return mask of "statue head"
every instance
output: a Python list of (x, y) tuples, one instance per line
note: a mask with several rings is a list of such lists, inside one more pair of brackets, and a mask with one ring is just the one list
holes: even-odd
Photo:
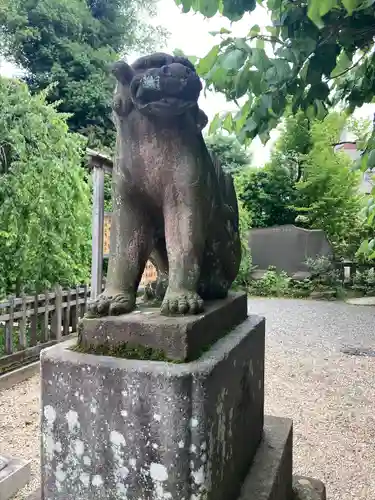
[(124, 61), (117, 62), (113, 68), (113, 72), (118, 82), (114, 106), (115, 112), (121, 116), (126, 116), (134, 107), (144, 115), (165, 116), (176, 116), (184, 113), (191, 108), (196, 107), (199, 96), (202, 89), (202, 85), (193, 65), (186, 58), (160, 53), (156, 53), (149, 56), (139, 58), (130, 66)]

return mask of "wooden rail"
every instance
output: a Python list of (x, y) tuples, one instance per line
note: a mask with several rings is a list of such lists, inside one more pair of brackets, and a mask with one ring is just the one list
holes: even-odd
[(16, 298), (12, 297), (0, 303), (0, 371), (13, 363), (25, 362), (29, 358), (34, 358), (38, 356), (41, 349), (65, 339), (77, 333), (79, 319), (86, 313), (89, 296), (89, 288), (85, 285), (78, 286), (74, 289), (62, 290), (60, 286), (51, 291), (46, 290), (44, 294)]

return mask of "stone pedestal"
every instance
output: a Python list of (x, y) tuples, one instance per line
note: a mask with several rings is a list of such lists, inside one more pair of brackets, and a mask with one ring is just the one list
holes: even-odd
[[(41, 357), (42, 389), (42, 488), (29, 500), (293, 500), (310, 500), (312, 491), (316, 500), (325, 500), (324, 486), (317, 488), (317, 484), (300, 477), (292, 484), (292, 424), (290, 420), (264, 416), (264, 357), (265, 319), (255, 316), (247, 317), (246, 297), (242, 294), (232, 294), (225, 300), (211, 304), (204, 315), (182, 318), (163, 318), (147, 308), (124, 317), (84, 320), (80, 334), (80, 348), (91, 352), (77, 352), (72, 341), (43, 350)], [(102, 352), (105, 344), (113, 354), (120, 345), (162, 349), (164, 359), (172, 359), (176, 362), (133, 360), (94, 354), (96, 347)]]
[(28, 483), (31, 473), (31, 469), (30, 462), (22, 459), (8, 458), (0, 456), (0, 500), (7, 500), (11, 498), (24, 486)]
[(205, 313), (196, 316), (172, 317), (161, 316), (159, 307), (141, 303), (135, 311), (127, 315), (93, 318), (84, 318), (80, 324), (80, 343), (82, 348), (88, 350), (94, 350), (99, 347), (104, 347), (114, 350), (125, 343), (159, 350), (166, 359), (176, 361), (190, 361), (199, 357), (207, 348), (225, 335), (247, 318), (247, 297), (245, 293), (230, 293), (226, 299), (209, 302), (205, 303)]
[(66, 343), (44, 350), (41, 358), (42, 378), (42, 498), (50, 500), (184, 500), (236, 500), (262, 437), (264, 401), (264, 319), (252, 315), (220, 340), (196, 361), (182, 364), (129, 360), (72, 352)]

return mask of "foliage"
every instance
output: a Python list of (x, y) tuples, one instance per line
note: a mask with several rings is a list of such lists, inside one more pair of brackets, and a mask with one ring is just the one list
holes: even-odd
[(351, 170), (351, 161), (345, 153), (335, 153), (333, 146), (338, 140), (345, 123), (345, 116), (337, 113), (331, 113), (321, 122), (317, 120), (307, 120), (301, 112), (294, 115), (288, 115), (281, 130), (281, 134), (272, 154), (270, 163), (262, 169), (247, 169), (237, 179), (239, 197), (251, 214), (253, 227), (269, 227), (286, 224), (294, 224), (310, 229), (323, 229), (333, 245), (337, 257), (353, 257), (366, 232), (363, 218), (360, 214), (363, 201), (358, 194), (359, 180), (358, 173)]
[(335, 267), (331, 260), (324, 256), (322, 256), (315, 259), (307, 259), (306, 264), (310, 272), (310, 281), (314, 284), (314, 288), (321, 287), (327, 287), (335, 289), (341, 287), (341, 283), (339, 271)]
[(343, 116), (336, 113), (330, 113), (323, 122), (315, 121), (310, 127), (311, 147), (310, 151), (306, 154), (302, 163), (302, 179), (296, 183), (297, 196), (296, 201), (296, 210), (307, 218), (304, 225), (311, 229), (323, 229), (334, 248), (336, 258), (343, 257), (353, 257), (365, 233), (363, 217), (360, 216), (361, 206), (361, 198), (359, 194), (359, 174), (351, 169), (352, 163), (350, 159), (345, 153), (335, 152), (332, 145), (337, 143), (345, 122)]
[[(240, 102), (238, 111), (234, 117), (231, 113), (216, 116), (211, 125), (211, 132), (220, 127), (236, 132), (241, 142), (248, 142), (258, 135), (265, 143), (269, 138), (270, 130), (276, 126), (291, 101), (293, 113), (301, 109), (308, 118), (322, 119), (327, 113), (327, 109), (338, 104), (344, 105), (349, 113), (366, 103), (373, 102), (375, 95), (375, 17), (374, 0), (310, 0), (304, 1), (274, 0), (176, 0), (186, 13), (191, 9), (198, 11), (209, 17), (219, 12), (233, 21), (241, 19), (246, 12), (253, 12), (257, 3), (269, 10), (272, 23), (263, 30), (257, 25), (250, 26), (246, 37), (236, 37), (226, 27), (213, 34), (220, 37), (219, 41), (197, 65), (200, 75), (205, 79), (207, 87), (224, 93), (228, 99)], [(362, 249), (371, 259), (375, 259), (375, 188), (365, 214), (373, 229), (372, 234), (364, 241)], [(375, 123), (361, 158), (357, 166), (364, 171), (375, 167)]]
[(251, 139), (258, 135), (265, 141), (269, 136), (269, 131), (277, 125), (278, 119), (282, 116), (291, 96), (293, 111), (301, 109), (310, 117), (324, 118), (326, 111), (326, 106), (344, 99), (352, 109), (373, 100), (375, 89), (373, 84), (374, 72), (374, 55), (372, 51), (375, 31), (373, 0), (309, 0), (305, 2), (285, 0), (202, 0), (198, 2), (191, 0), (176, 0), (176, 4), (182, 4), (184, 11), (197, 10), (209, 17), (219, 12), (233, 21), (241, 19), (245, 12), (252, 12), (258, 3), (269, 10), (273, 24), (262, 31), (258, 25), (250, 27), (247, 35), (241, 38), (233, 36), (230, 30), (222, 29), (216, 33), (221, 39), (198, 64), (198, 70), (209, 86), (223, 92), (231, 100), (244, 98), (246, 102), (241, 108), (235, 120), (227, 114), (225, 126), (239, 132), (242, 140)]
[(239, 142), (235, 136), (228, 136), (218, 133), (207, 137), (205, 139), (208, 150), (217, 156), (223, 169), (227, 172), (234, 174), (239, 172), (251, 163), (251, 156)]
[(253, 227), (269, 227), (277, 225), (290, 224), (295, 222), (296, 212), (292, 207), (295, 201), (295, 194), (294, 181), (288, 169), (280, 165), (269, 165), (264, 168), (259, 169), (255, 168), (248, 169), (236, 180), (239, 196), (245, 207), (251, 215)]
[(234, 288), (245, 287), (247, 288), (249, 281), (252, 267), (251, 254), (249, 248), (248, 236), (251, 225), (251, 216), (244, 206), (240, 199), (238, 200), (240, 225), (241, 249), (242, 252), (239, 272), (233, 285)]
[(89, 146), (96, 147), (102, 144), (111, 145), (114, 139), (114, 129), (111, 118), (111, 97), (114, 85), (109, 69), (112, 62), (116, 60), (121, 52), (129, 53), (132, 49), (148, 51), (164, 40), (164, 32), (158, 27), (154, 27), (140, 19), (141, 13), (153, 13), (155, 3), (151, 0), (2, 0), (0, 7), (0, 24), (2, 35), (2, 54), (16, 63), (26, 71), (26, 81), (33, 92), (43, 89), (53, 82), (58, 82), (48, 97), (49, 102), (61, 101), (58, 110), (72, 114), (68, 121), (71, 130), (82, 132), (89, 138)]
[(307, 259), (306, 265), (310, 273), (310, 277), (303, 280), (294, 280), (288, 276), (286, 272), (277, 270), (274, 266), (270, 266), (264, 275), (259, 280), (251, 280), (249, 286), (249, 292), (254, 295), (274, 297), (295, 297), (306, 298), (312, 296), (315, 298), (330, 299), (342, 296), (342, 284), (339, 277), (339, 274), (330, 260), (325, 257), (320, 257), (316, 259)]
[(54, 106), (46, 104), (46, 92), (31, 96), (26, 85), (7, 79), (0, 79), (0, 149), (1, 153), (0, 164), (0, 294), (20, 293), (23, 286), (26, 291), (41, 290), (58, 282), (63, 285), (83, 282), (88, 278), (90, 255), (90, 191), (84, 171), (81, 167), (85, 142), (76, 134), (69, 133), (65, 115), (59, 114)]
[(367, 269), (357, 270), (354, 275), (352, 289), (358, 292), (362, 295), (375, 295), (375, 272), (374, 268)]
[(284, 271), (277, 271), (275, 267), (270, 266), (263, 276), (257, 280), (252, 280), (249, 287), (249, 292), (251, 295), (255, 295), (271, 297), (281, 297), (289, 295), (289, 289), (291, 280), (288, 276)]

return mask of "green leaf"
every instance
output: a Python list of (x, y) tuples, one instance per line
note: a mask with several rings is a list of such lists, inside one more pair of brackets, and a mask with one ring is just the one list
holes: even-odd
[(235, 79), (235, 85), (236, 97), (239, 98), (241, 97), (248, 91), (250, 79), (250, 73), (249, 69), (246, 65), (238, 74)]
[(218, 4), (217, 0), (199, 0), (199, 6), (198, 10), (205, 16), (209, 18), (213, 16), (217, 13), (218, 8)]
[(222, 124), (222, 127), (229, 132), (232, 132), (233, 126), (233, 118), (231, 113), (227, 113), (224, 120)]
[(258, 68), (261, 72), (263, 72), (268, 71), (266, 70), (272, 66), (272, 65), (264, 49), (256, 48), (254, 48), (251, 55), (250, 60), (252, 64), (253, 65)]
[(308, 106), (308, 107), (306, 111), (306, 116), (311, 120), (315, 118), (316, 114), (316, 110), (314, 106), (312, 105)]
[(211, 31), (208, 33), (214, 36), (218, 35), (219, 34), (231, 34), (231, 31), (223, 27), (223, 28), (219, 29), (221, 30), (215, 31)]
[(319, 4), (321, 0), (309, 0), (308, 16), (315, 25), (320, 29), (324, 27), (324, 24), (321, 17)]
[(316, 118), (319, 120), (323, 120), (326, 116), (328, 112), (327, 111), (325, 107), (323, 102), (320, 100), (315, 100), (316, 110)]
[(364, 240), (361, 244), (357, 252), (357, 254), (361, 255), (369, 253), (368, 252), (369, 246), (369, 242), (368, 240)]
[(360, 6), (361, 2), (362, 1), (354, 0), (342, 0), (342, 2), (344, 6), (348, 12), (350, 16), (354, 13), (353, 12), (356, 8)]
[(214, 64), (215, 63), (220, 50), (220, 46), (216, 44), (204, 58), (200, 59), (200, 60), (197, 67), (197, 72), (201, 75), (203, 76), (207, 74), (212, 68)]
[(225, 55), (224, 58), (222, 62), (222, 67), (227, 70), (233, 70), (238, 71), (243, 65), (246, 60), (247, 56), (247, 55), (243, 50), (237, 49), (236, 49), (228, 51)]
[(372, 169), (375, 168), (375, 150), (373, 150), (369, 153), (367, 161), (367, 167), (368, 169)]
[(260, 29), (259, 25), (255, 24), (250, 30), (248, 34), (249, 37), (254, 37), (259, 34), (261, 30)]
[(208, 133), (210, 135), (214, 134), (221, 126), (222, 120), (218, 112), (214, 117), (210, 124), (209, 130)]
[(182, 5), (183, 9), (183, 12), (186, 13), (190, 11), (192, 4), (192, 0), (180, 0), (178, 4), (178, 5)]
[(315, 0), (315, 4), (319, 4), (319, 12), (321, 17), (322, 17), (328, 13), (331, 10), (338, 5), (338, 0), (318, 0), (320, 1)]
[(341, 54), (340, 55), (337, 60), (337, 64), (333, 71), (331, 73), (331, 77), (334, 78), (336, 77), (348, 69), (352, 63), (351, 59), (348, 56), (345, 50), (342, 50)]
[(246, 122), (244, 129), (245, 130), (250, 133), (254, 132), (257, 129), (258, 125), (256, 121), (252, 118), (251, 117), (247, 119)]
[(236, 38), (234, 41), (235, 47), (246, 52), (247, 53), (251, 54), (252, 52), (252, 48), (246, 43), (246, 39), (244, 38)]

